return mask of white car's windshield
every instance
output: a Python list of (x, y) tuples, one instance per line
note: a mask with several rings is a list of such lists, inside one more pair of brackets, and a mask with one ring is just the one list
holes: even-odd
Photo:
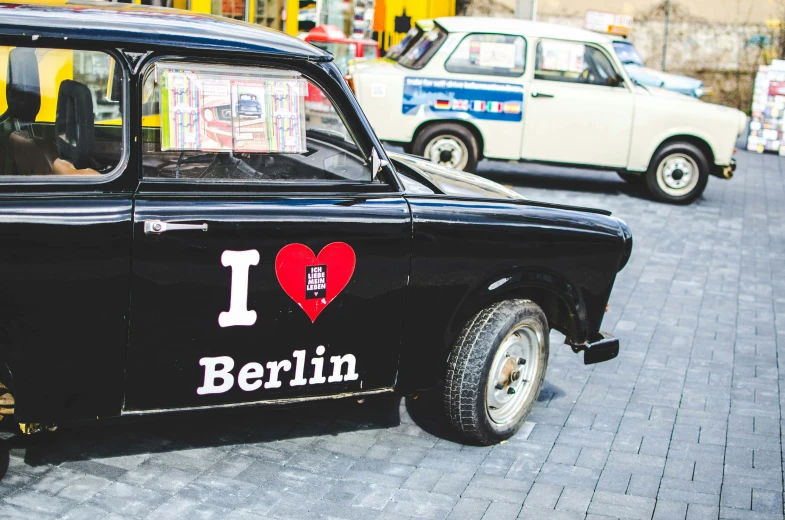
[(387, 52), (386, 57), (395, 61), (398, 61), (403, 54), (409, 50), (424, 33), (425, 31), (416, 26), (414, 26), (409, 30), (405, 36), (399, 43), (395, 45)]
[(408, 68), (416, 69), (420, 69), (424, 67), (439, 48), (447, 37), (447, 32), (438, 27), (425, 33), (398, 61), (398, 63)]
[(613, 46), (621, 62), (625, 65), (631, 64), (643, 67), (644, 66), (644, 62), (635, 48), (631, 43), (621, 42), (614, 42)]

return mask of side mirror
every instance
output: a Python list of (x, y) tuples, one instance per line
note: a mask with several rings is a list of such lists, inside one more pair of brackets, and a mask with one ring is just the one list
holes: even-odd
[(377, 150), (373, 147), (371, 154), (371, 158), (372, 179), (375, 180), (379, 171), (381, 171), (381, 168), (385, 167), (389, 164), (388, 161), (380, 159)]

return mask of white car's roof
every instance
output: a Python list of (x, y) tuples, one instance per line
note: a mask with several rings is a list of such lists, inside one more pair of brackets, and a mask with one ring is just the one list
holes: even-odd
[(520, 35), (524, 36), (543, 37), (566, 40), (582, 41), (596, 43), (608, 43), (612, 40), (605, 35), (585, 30), (562, 25), (507, 18), (474, 17), (456, 16), (438, 18), (434, 21), (447, 31), (459, 33), (470, 32), (476, 32)]

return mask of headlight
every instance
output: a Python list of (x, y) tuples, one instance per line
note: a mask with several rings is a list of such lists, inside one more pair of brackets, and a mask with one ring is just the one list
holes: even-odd
[(703, 85), (700, 85), (694, 89), (694, 95), (697, 99), (701, 97), (705, 94), (705, 90)]

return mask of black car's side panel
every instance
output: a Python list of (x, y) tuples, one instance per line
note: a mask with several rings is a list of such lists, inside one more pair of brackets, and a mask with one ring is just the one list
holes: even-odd
[(411, 275), (399, 388), (406, 391), (432, 387), (442, 375), (449, 349), (468, 318), (490, 302), (508, 298), (540, 295), (557, 303), (536, 302), (543, 306), (561, 306), (569, 315), (562, 325), (550, 324), (564, 329), (572, 342), (581, 343), (592, 339), (598, 332), (613, 283), (626, 247), (618, 221), (611, 217), (579, 211), (561, 210), (499, 200), (454, 200), (424, 196), (407, 198), (412, 209), (414, 231)]
[(85, 193), (71, 193), (51, 196), (22, 196), (4, 195), (0, 197), (0, 240), (4, 252), (0, 259), (0, 355), (10, 374), (16, 403), (15, 414), (20, 422), (75, 420), (118, 414), (122, 403), (123, 364), (125, 355), (127, 332), (132, 203), (130, 195), (105, 195)]

